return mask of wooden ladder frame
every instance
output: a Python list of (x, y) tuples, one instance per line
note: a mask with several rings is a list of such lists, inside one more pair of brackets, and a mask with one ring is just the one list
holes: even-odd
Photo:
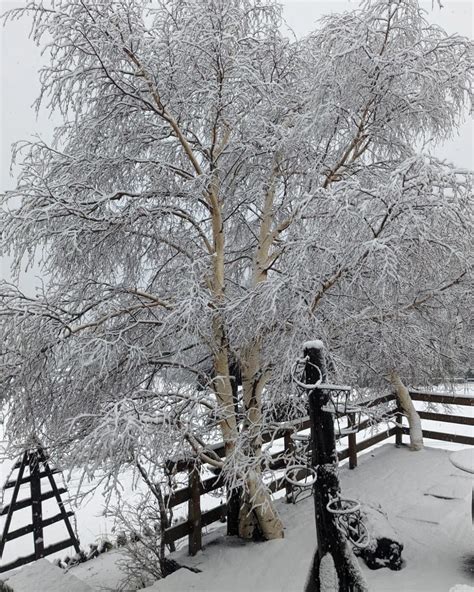
[[(6, 482), (2, 489), (14, 488), (10, 503), (0, 508), (0, 516), (6, 515), (5, 523), (0, 541), (0, 559), (3, 555), (4, 549), (7, 542), (33, 532), (34, 553), (19, 558), (14, 561), (0, 567), (0, 573), (19, 567), (72, 546), (78, 554), (80, 551), (79, 541), (74, 532), (69, 518), (75, 514), (71, 511), (66, 511), (61, 495), (67, 492), (66, 487), (58, 488), (53, 476), (61, 471), (50, 468), (47, 457), (43, 448), (39, 447), (33, 450), (26, 450), (19, 461), (15, 463), (14, 468), (19, 470), (17, 478)], [(69, 538), (46, 547), (44, 545), (43, 529), (62, 520), (65, 524)], [(30, 506), (32, 510), (32, 519), (31, 523), (15, 530), (9, 530), (14, 512)], [(60, 513), (43, 520), (42, 502), (55, 497)], [(20, 486), (26, 483), (30, 483), (30, 491), (31, 497), (18, 501)], [(42, 494), (41, 481), (44, 477), (48, 479), (52, 490)], [(29, 475), (24, 476), (25, 468), (29, 468)]]

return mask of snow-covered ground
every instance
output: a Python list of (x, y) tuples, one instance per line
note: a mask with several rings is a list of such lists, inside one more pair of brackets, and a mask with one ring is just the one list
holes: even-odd
[[(440, 506), (439, 499), (424, 494), (436, 476), (448, 483), (447, 487), (457, 489), (470, 481), (448, 463), (446, 449), (463, 449), (463, 445), (426, 440), (429, 449), (420, 453), (411, 453), (403, 448), (398, 451), (390, 444), (383, 443), (382, 449), (370, 449), (360, 456), (358, 470), (349, 471), (345, 462), (341, 469), (342, 485), (346, 494), (374, 504), (380, 503), (400, 533), (407, 533), (405, 557), (410, 559), (402, 572), (370, 572), (371, 589), (375, 591), (394, 590), (415, 591), (448, 590), (456, 584), (467, 584), (469, 579), (459, 568), (466, 536), (464, 525), (470, 521), (461, 519), (461, 499)], [(279, 553), (292, 553), (292, 540), (302, 547), (292, 560), (296, 570), (305, 574), (308, 568), (301, 565), (312, 553), (313, 539), (303, 539), (299, 529), (312, 524), (312, 505), (310, 500), (290, 507), (282, 502), (281, 509), (287, 528), (285, 541), (266, 543), (258, 546), (257, 556), (262, 558), (262, 564), (258, 569), (264, 574), (267, 569), (272, 571), (271, 563), (276, 563), (274, 569), (278, 572), (280, 564)], [(113, 538), (113, 520), (104, 514), (105, 499), (100, 488), (76, 509), (77, 528), (83, 548), (104, 538)], [(115, 551), (74, 568), (77, 575), (98, 589), (115, 589), (122, 576), (116, 565), (119, 552)], [(221, 539), (218, 546), (215, 542), (206, 547), (199, 560), (209, 557), (211, 567), (223, 557), (239, 565), (243, 566), (247, 554), (255, 556), (255, 545), (243, 547), (236, 541)], [(6, 563), (18, 557), (32, 552), (31, 535), (7, 543), (2, 561)], [(468, 426), (423, 420), (424, 429), (472, 435), (472, 429)], [(447, 576), (438, 579), (445, 587), (420, 587), (420, 574), (428, 569), (436, 571), (442, 567)], [(157, 585), (164, 586), (163, 590), (192, 590), (201, 588), (169, 588), (175, 579), (184, 578), (180, 585), (187, 586), (187, 578), (195, 577), (193, 586), (204, 577), (182, 570)], [(59, 523), (44, 529), (48, 537), (44, 544), (48, 545), (65, 538), (65, 528)], [(137, 492), (131, 471), (123, 477), (124, 495), (130, 500)], [(421, 512), (444, 515), (443, 521), (438, 524), (416, 521), (409, 516), (417, 516)], [(15, 523), (11, 528), (17, 528), (29, 522), (32, 510), (28, 509), (15, 514)], [(74, 472), (68, 484), (69, 490), (73, 496), (79, 485), (79, 472)], [(451, 413), (472, 416), (474, 408), (464, 407), (451, 407)], [(432, 547), (434, 540), (450, 540), (446, 557), (441, 553), (442, 547)], [(53, 499), (45, 502), (45, 517), (58, 512)], [(1, 481), (8, 477), (11, 461), (0, 462)], [(206, 509), (218, 503), (214, 497), (202, 499), (202, 507)], [(20, 497), (29, 497), (29, 485), (24, 485)], [(459, 394), (472, 395), (465, 387), (459, 386)], [(460, 535), (461, 539), (451, 539), (450, 530)], [(368, 432), (358, 435), (358, 440), (370, 436)], [(406, 583), (411, 581), (419, 587), (405, 587)], [(426, 409), (425, 403), (417, 402), (416, 407)], [(457, 519), (463, 528), (452, 528)], [(296, 586), (283, 588), (290, 591), (300, 589)], [(69, 551), (59, 552), (58, 557), (64, 557)], [(292, 572), (293, 567), (287, 566), (284, 571)], [(202, 573), (212, 573), (208, 566)], [(417, 526), (413, 530), (408, 529), (409, 524)], [(439, 553), (445, 558), (441, 561), (437, 559)], [(405, 513), (405, 518), (400, 518), (397, 513)], [(397, 587), (396, 582), (402, 582), (404, 587)], [(453, 508), (453, 512), (446, 512), (446, 508)], [(179, 507), (175, 515), (181, 514)], [(180, 552), (186, 557), (185, 549)], [(248, 589), (242, 585), (239, 590)], [(342, 441), (341, 447), (348, 445)], [(228, 588), (208, 588), (224, 590)]]
[[(391, 444), (385, 444), (362, 458), (358, 468), (351, 472), (347, 467), (340, 470), (341, 484), (344, 494), (376, 507), (381, 507), (405, 546), (403, 553), (405, 565), (401, 571), (380, 570), (372, 571), (364, 567), (370, 590), (377, 592), (448, 592), (453, 586), (473, 584), (472, 573), (466, 570), (469, 560), (472, 570), (473, 546), (471, 515), (471, 480), (467, 474), (455, 468), (449, 461), (449, 451), (433, 448), (414, 453), (406, 447), (396, 448)], [(240, 592), (244, 590), (257, 590), (261, 592), (291, 592), (303, 589), (315, 545), (314, 508), (311, 498), (294, 505), (279, 502), (279, 510), (286, 526), (285, 539), (263, 543), (243, 544), (237, 540), (230, 540), (216, 532), (204, 541), (205, 548), (194, 558), (188, 558), (183, 550), (177, 554), (177, 561), (203, 570), (197, 574), (185, 569), (180, 570), (149, 588), (150, 592)], [(441, 499), (437, 494), (445, 495), (448, 489), (454, 499)], [(83, 572), (85, 565), (76, 569)]]
[[(341, 485), (345, 495), (382, 509), (404, 545), (403, 557), (406, 563), (401, 571), (380, 570), (372, 572), (363, 566), (370, 590), (376, 592), (473, 592), (472, 563), (474, 545), (471, 520), (471, 478), (449, 462), (450, 451), (429, 447), (420, 452), (411, 452), (407, 447), (397, 448), (392, 444), (386, 444), (361, 457), (358, 468), (352, 471), (346, 466), (340, 470)], [(261, 543), (246, 543), (225, 537), (225, 528), (218, 529), (204, 538), (204, 550), (191, 559), (184, 549), (173, 555), (182, 564), (199, 568), (201, 574), (182, 569), (147, 589), (151, 592), (238, 592), (249, 590), (264, 592), (295, 592), (303, 588), (315, 545), (315, 526), (312, 500), (308, 499), (294, 505), (278, 501), (278, 507), (286, 526), (285, 539)], [(96, 591), (116, 590), (122, 576), (116, 566), (119, 552), (113, 551), (72, 569), (69, 573)], [(22, 592), (52, 592), (55, 588), (44, 588), (36, 586), (32, 588), (18, 588)]]

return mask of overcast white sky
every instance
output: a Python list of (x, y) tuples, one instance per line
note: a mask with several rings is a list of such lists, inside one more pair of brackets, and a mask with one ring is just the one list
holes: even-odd
[[(0, 62), (0, 110), (1, 114), (0, 125), (1, 144), (0, 149), (0, 192), (13, 187), (16, 179), (9, 174), (11, 147), (13, 142), (39, 134), (46, 139), (50, 138), (55, 119), (49, 118), (47, 113), (41, 113), (37, 119), (32, 104), (39, 92), (38, 72), (43, 60), (40, 51), (28, 37), (29, 27), (26, 21), (10, 23), (4, 28), (0, 28), (1, 57)], [(285, 19), (297, 35), (302, 35), (315, 28), (316, 21), (324, 14), (354, 9), (360, 3), (356, 0), (287, 0), (283, 2)], [(419, 3), (428, 11), (428, 19), (440, 25), (450, 33), (458, 33), (473, 38), (473, 0), (442, 0), (444, 7), (440, 10), (436, 2), (433, 8), (431, 0)], [(438, 155), (466, 168), (473, 168), (473, 124), (471, 118), (463, 127), (457, 137), (439, 149)], [(0, 13), (10, 8), (27, 3), (11, 0), (0, 0)], [(7, 277), (7, 262), (0, 259), (1, 271), (0, 276)]]

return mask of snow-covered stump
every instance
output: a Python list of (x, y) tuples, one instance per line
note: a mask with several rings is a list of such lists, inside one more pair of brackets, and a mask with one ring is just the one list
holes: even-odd
[[(314, 487), (314, 498), (317, 540), (317, 547), (304, 592), (324, 592), (329, 581), (336, 592), (365, 592), (367, 587), (353, 552), (345, 537), (338, 527), (335, 516), (327, 508), (329, 502), (340, 495), (340, 490), (337, 467), (336, 443), (332, 413), (323, 409), (329, 400), (329, 394), (317, 387), (326, 379), (326, 372), (322, 341), (314, 341), (304, 344), (304, 355), (306, 359), (305, 376), (306, 387), (315, 386), (309, 392), (309, 407), (311, 424), (312, 450), (312, 465), (316, 470), (317, 477)], [(336, 573), (332, 573), (333, 565)]]

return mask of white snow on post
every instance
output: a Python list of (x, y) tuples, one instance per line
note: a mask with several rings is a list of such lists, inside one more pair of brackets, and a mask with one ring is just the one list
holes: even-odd
[(322, 341), (320, 340), (314, 340), (310, 341), (307, 341), (303, 343), (303, 348), (304, 350), (309, 349), (324, 349), (324, 345)]
[(321, 560), (319, 570), (320, 585), (321, 589), (325, 592), (339, 592), (339, 583), (337, 573), (332, 555), (330, 553), (326, 553)]

